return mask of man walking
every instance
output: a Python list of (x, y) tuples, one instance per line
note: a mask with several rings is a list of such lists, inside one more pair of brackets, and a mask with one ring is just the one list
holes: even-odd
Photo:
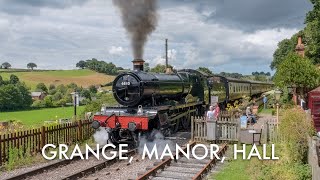
[(265, 109), (267, 108), (267, 102), (268, 100), (266, 95), (263, 95), (264, 110)]

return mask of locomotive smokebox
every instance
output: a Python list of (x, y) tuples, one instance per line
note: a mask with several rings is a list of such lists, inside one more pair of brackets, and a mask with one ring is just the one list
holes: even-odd
[(136, 71), (143, 71), (144, 66), (144, 62), (146, 62), (142, 59), (135, 59), (132, 61), (133, 65), (133, 70)]

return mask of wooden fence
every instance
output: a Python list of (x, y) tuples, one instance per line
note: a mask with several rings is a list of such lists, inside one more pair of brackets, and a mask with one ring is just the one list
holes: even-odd
[[(233, 116), (229, 117), (225, 116), (220, 116), (216, 122), (216, 126), (215, 139), (218, 141), (237, 141), (239, 140), (240, 132), (240, 119), (237, 117)], [(198, 142), (207, 141), (207, 122), (205, 117), (193, 117), (192, 115), (191, 120), (191, 139)]]
[(90, 138), (94, 131), (91, 127), (91, 121), (87, 120), (75, 122), (69, 123), (56, 125), (48, 127), (43, 126), (40, 128), (29, 130), (22, 131), (8, 134), (0, 135), (0, 166), (6, 162), (7, 162), (9, 158), (9, 151), (16, 148), (24, 154), (29, 153), (33, 154), (41, 151), (42, 147), (47, 144), (52, 144), (56, 145), (62, 144), (66, 144), (70, 145), (70, 144)]
[(240, 118), (239, 118), (235, 116), (230, 116), (232, 117), (219, 117), (217, 123), (217, 140), (224, 141), (238, 141), (240, 136)]
[(278, 136), (278, 126), (277, 122), (275, 118), (271, 119), (269, 119), (266, 123), (266, 128), (267, 126), (266, 133), (267, 142), (275, 142), (277, 141), (279, 137)]

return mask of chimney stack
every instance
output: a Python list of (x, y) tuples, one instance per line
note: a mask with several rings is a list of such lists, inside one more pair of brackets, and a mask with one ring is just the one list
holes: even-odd
[(132, 61), (133, 65), (133, 70), (136, 71), (143, 71), (144, 67), (144, 62), (146, 62), (142, 59), (135, 59)]
[(304, 44), (302, 42), (302, 37), (300, 36), (298, 36), (298, 44), (297, 44), (295, 49), (297, 54), (301, 55), (303, 58), (305, 55), (305, 50), (304, 52), (305, 49)]

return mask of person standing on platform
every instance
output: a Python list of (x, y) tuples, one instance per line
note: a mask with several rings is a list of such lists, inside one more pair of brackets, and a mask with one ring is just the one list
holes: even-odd
[(263, 95), (264, 110), (265, 109), (267, 108), (267, 103), (268, 99), (266, 95)]
[(215, 102), (214, 106), (215, 110), (214, 108), (214, 116), (216, 121), (217, 121), (220, 113), (220, 108), (217, 102), (216, 104)]
[(207, 116), (207, 121), (213, 121), (214, 119), (215, 112), (214, 107), (215, 106), (211, 106), (210, 105), (209, 110), (207, 113), (206, 118)]
[(306, 103), (302, 97), (300, 100), (300, 103), (301, 109), (305, 110), (305, 103)]
[(213, 141), (216, 140), (216, 126), (215, 113), (214, 106), (210, 106), (209, 110), (206, 115), (206, 120), (207, 124), (206, 122), (207, 128), (207, 135), (206, 139), (209, 141)]

